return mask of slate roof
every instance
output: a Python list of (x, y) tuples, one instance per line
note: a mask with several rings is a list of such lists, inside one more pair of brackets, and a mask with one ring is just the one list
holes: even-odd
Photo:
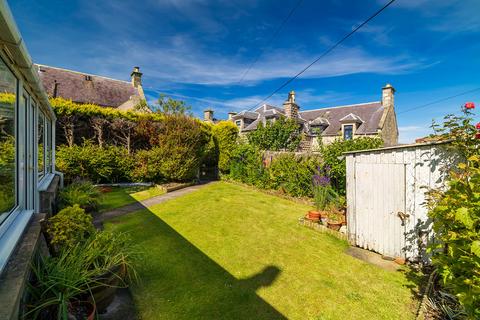
[(354, 134), (372, 134), (377, 133), (382, 115), (383, 115), (384, 109), (381, 102), (371, 102), (369, 103), (341, 106), (311, 110), (302, 111), (298, 113), (302, 118), (309, 122), (320, 117), (325, 118), (330, 124), (322, 133), (322, 135), (337, 135), (341, 130), (341, 124), (340, 120), (352, 114), (353, 115), (360, 118), (363, 122), (359, 124)]
[[(355, 134), (376, 134), (379, 127), (381, 118), (383, 114), (384, 110), (383, 104), (379, 101), (360, 104), (330, 107), (312, 110), (299, 111), (298, 123), (305, 123), (309, 126), (316, 125), (323, 125), (326, 127), (322, 134), (324, 136), (337, 136), (341, 130), (342, 122), (356, 122), (359, 124), (356, 130)], [(265, 118), (272, 116), (276, 116), (285, 115), (284, 109), (265, 104), (253, 111), (242, 111), (233, 117), (234, 120), (244, 118), (256, 119), (241, 131), (250, 131), (255, 130), (260, 122)]]
[[(78, 103), (91, 103), (107, 107), (118, 107), (129, 101), (131, 97), (140, 97), (140, 93), (130, 82), (103, 77), (59, 68), (42, 65), (36, 65), (39, 69), (39, 76), (48, 95), (52, 97), (54, 96), (72, 100)], [(55, 82), (57, 87), (55, 93)]]

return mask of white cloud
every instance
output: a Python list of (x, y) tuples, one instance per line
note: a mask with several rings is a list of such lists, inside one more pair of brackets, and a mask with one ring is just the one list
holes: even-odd
[[(144, 43), (126, 40), (120, 43), (114, 48), (108, 48), (100, 47), (96, 50), (97, 56), (83, 62), (88, 65), (98, 65), (105, 74), (114, 74), (126, 65), (140, 65), (148, 77), (157, 83), (166, 82), (209, 85), (234, 85), (238, 83), (248, 63), (237, 56), (228, 56), (205, 49), (195, 43), (194, 39), (178, 35), (167, 39), (155, 46)], [(399, 74), (420, 68), (422, 62), (402, 55), (394, 56), (382, 56), (374, 55), (358, 47), (339, 47), (336, 51), (312, 67), (301, 76), (305, 78), (319, 78), (361, 73)], [(264, 54), (254, 67), (247, 75), (242, 84), (250, 84), (277, 78), (288, 78), (302, 69), (316, 57), (312, 53), (282, 49), (269, 54)]]
[(429, 19), (428, 28), (433, 31), (449, 33), (468, 32), (480, 32), (480, 20), (477, 13), (480, 11), (480, 1), (476, 0), (464, 0), (460, 1), (456, 0), (401, 0), (403, 1), (398, 1), (393, 5), (396, 7), (415, 11), (420, 13)]

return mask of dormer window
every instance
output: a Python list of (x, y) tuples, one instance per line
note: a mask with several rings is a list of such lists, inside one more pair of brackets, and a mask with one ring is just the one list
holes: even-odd
[(342, 125), (342, 135), (344, 140), (349, 140), (353, 139), (353, 137), (357, 128), (364, 122), (360, 117), (352, 113), (350, 113), (344, 117), (339, 120)]
[(238, 128), (241, 128), (242, 121), (240, 120), (236, 120), (235, 123)]
[(343, 125), (343, 136), (344, 140), (351, 140), (353, 137), (353, 124), (349, 124), (347, 125)]

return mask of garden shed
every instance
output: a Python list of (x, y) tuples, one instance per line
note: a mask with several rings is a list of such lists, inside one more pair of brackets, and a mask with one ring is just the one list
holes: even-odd
[(446, 150), (446, 143), (436, 143), (405, 145), (387, 148), (350, 152), (346, 153), (347, 189), (347, 230), (350, 243), (359, 247), (374, 251), (389, 257), (416, 260), (424, 259), (427, 242), (431, 239), (430, 224), (425, 203), (426, 199), (426, 191), (430, 188), (443, 187), (447, 164), (455, 163), (453, 155)]

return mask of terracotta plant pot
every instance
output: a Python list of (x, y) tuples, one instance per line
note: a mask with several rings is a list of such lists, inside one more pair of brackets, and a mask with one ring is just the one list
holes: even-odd
[(329, 221), (327, 223), (328, 228), (333, 229), (331, 230), (339, 231), (342, 225), (342, 222), (338, 222), (334, 221), (335, 222)]
[(73, 318), (71, 319), (82, 320), (93, 320), (95, 319), (96, 309), (95, 304), (92, 303), (88, 301), (75, 301), (70, 303), (69, 308), (69, 315)]
[(309, 220), (318, 221), (321, 217), (321, 212), (316, 211), (312, 210), (308, 212), (307, 216)]

